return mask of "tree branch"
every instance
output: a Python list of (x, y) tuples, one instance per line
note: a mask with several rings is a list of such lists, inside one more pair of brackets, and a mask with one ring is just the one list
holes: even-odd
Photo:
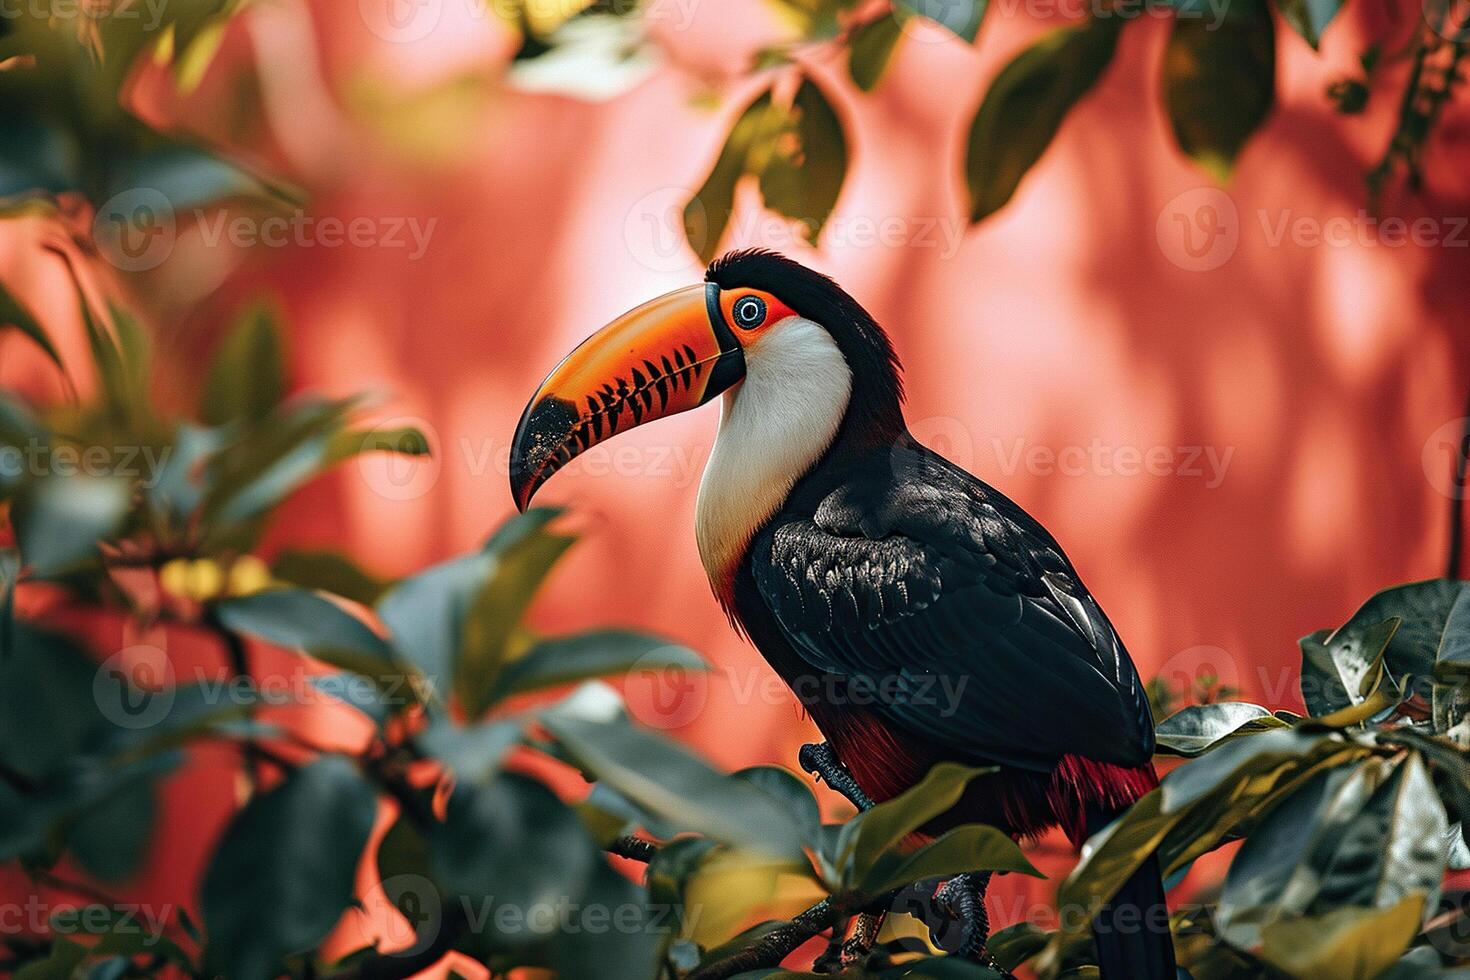
[(831, 927), (846, 914), (845, 908), (830, 898), (818, 903), (744, 949), (695, 971), (686, 980), (726, 980), (741, 973), (757, 969), (775, 967), (805, 942)]

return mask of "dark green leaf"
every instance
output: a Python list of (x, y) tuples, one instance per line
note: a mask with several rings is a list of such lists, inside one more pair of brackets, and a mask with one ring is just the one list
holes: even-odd
[(21, 564), (19, 553), (14, 549), (0, 549), (0, 661), (10, 656), (14, 643), (14, 610), (15, 588), (19, 581)]
[(1091, 89), (1111, 61), (1124, 18), (1112, 16), (1050, 31), (1008, 64), (990, 85), (969, 132), (966, 171), (971, 203), (971, 221), (980, 221), (1008, 202), (1025, 174), (1045, 151), (1071, 107)]
[(1158, 724), (1156, 730), (1158, 747), (1187, 756), (1199, 754), (1220, 740), (1253, 720), (1272, 718), (1271, 713), (1261, 706), (1242, 702), (1219, 702), (1186, 707)]
[(321, 594), (299, 589), (273, 589), (242, 597), (226, 599), (213, 604), (211, 610), (225, 628), (281, 646), (304, 651), (329, 662), (355, 670), (366, 666), (370, 669), (390, 666), (394, 660), (389, 645), (361, 620)]
[[(1216, 917), (1217, 934), (1247, 952), (1259, 944), (1261, 927), (1269, 922), (1306, 914), (1319, 894), (1324, 872), (1341, 856), (1344, 831), (1359, 817), (1382, 779), (1393, 768), (1380, 759), (1370, 759), (1356, 765), (1344, 765), (1321, 771), (1272, 810), (1251, 833), (1232, 863)], [(1375, 854), (1358, 855), (1365, 868), (1378, 863)]]
[(507, 664), (497, 677), (488, 701), (493, 702), (515, 694), (544, 689), (583, 680), (640, 670), (705, 670), (709, 667), (697, 654), (687, 648), (650, 635), (621, 630), (599, 630), (539, 642), (525, 654)]
[(491, 899), (497, 906), (519, 909), (516, 932), (498, 932), (497, 939), (516, 944), (544, 939), (556, 925), (555, 917), (532, 915), (537, 906), (556, 908), (580, 901), (595, 866), (601, 860), (592, 841), (572, 810), (541, 784), (522, 776), (504, 773), (488, 785), (457, 784), (449, 800), (444, 824), (435, 828), (430, 838), (430, 860), (435, 879), (451, 893), (476, 901)]
[(368, 606), (374, 605), (388, 586), (387, 582), (371, 574), (345, 555), (330, 551), (313, 551), (287, 550), (280, 553), (272, 563), (271, 572), (273, 578), (304, 588), (328, 592)]
[(107, 881), (120, 881), (137, 871), (145, 856), (154, 827), (156, 812), (155, 788), (150, 780), (136, 780), (122, 787), (115, 793), (88, 807), (72, 826), (68, 839), (69, 850), (90, 874)]
[(1381, 675), (1385, 652), (1401, 621), (1396, 618), (1361, 629), (1344, 629), (1328, 635), (1313, 634), (1299, 640), (1302, 657), (1301, 691), (1310, 716), (1322, 716), (1362, 702), (1372, 691)]
[(49, 475), (31, 481), (19, 491), (14, 501), (11, 517), (22, 558), (35, 574), (45, 576), (56, 574), (97, 556), (97, 544), (119, 532), (130, 507), (131, 489), (128, 481), (106, 477)]
[(767, 208), (803, 223), (808, 242), (815, 244), (840, 195), (847, 168), (846, 140), (840, 119), (822, 91), (811, 78), (806, 78), (798, 89), (791, 108), (795, 141), (780, 140), (760, 174), (760, 189)]
[(1175, 23), (1164, 56), (1164, 99), (1179, 147), (1217, 179), (1226, 180), (1242, 147), (1268, 115), (1275, 93), (1274, 23), (1266, 0), (1231, 0), (1220, 17), (1205, 0), (1184, 0), (1177, 8)]
[(853, 36), (850, 47), (848, 65), (849, 73), (855, 84), (864, 91), (870, 91), (876, 86), (892, 58), (895, 48), (903, 33), (900, 23), (895, 16), (888, 14), (864, 23)]
[(987, 0), (895, 0), (894, 8), (936, 22), (968, 42), (974, 42), (987, 7)]
[(157, 474), (152, 486), (147, 487), (148, 496), (159, 511), (176, 519), (184, 519), (199, 506), (205, 494), (205, 488), (202, 481), (206, 474), (205, 466), (208, 459), (226, 445), (227, 439), (223, 430), (202, 428), (188, 423), (180, 423), (176, 429), (168, 457)]
[(732, 778), (740, 779), (757, 787), (781, 803), (786, 808), (799, 831), (803, 842), (812, 847), (819, 846), (821, 839), (821, 821), (818, 803), (809, 785), (797, 775), (784, 768), (766, 765), (747, 768), (734, 773)]
[(1343, 0), (1278, 0), (1277, 6), (1283, 17), (1294, 30), (1316, 50), (1318, 46), (1323, 32), (1341, 8)]
[(684, 209), (683, 222), (689, 244), (702, 261), (708, 262), (714, 257), (733, 212), (736, 185), (744, 175), (761, 172), (772, 154), (775, 142), (788, 125), (786, 113), (774, 105), (768, 89), (749, 104), (736, 121), (710, 174)]
[(659, 949), (678, 927), (678, 918), (665, 909), (648, 910), (646, 890), (621, 875), (602, 861), (597, 861), (581, 904), (582, 916), (552, 942), (551, 962), (559, 978), (603, 977), (633, 980), (651, 980), (655, 975)]
[(278, 787), (256, 796), (232, 819), (214, 853), (202, 884), (202, 913), (209, 942), (206, 961), (235, 980), (268, 980), (278, 974), (285, 955), (316, 948), (352, 901), (355, 872), (376, 816), (377, 793), (349, 760), (338, 756), (326, 756), (290, 774)]
[(247, 310), (221, 345), (209, 367), (200, 411), (202, 420), (213, 427), (240, 420), (257, 423), (269, 417), (284, 397), (286, 387), (283, 342), (276, 316), (270, 307), (262, 303)]
[(512, 719), (471, 725), (462, 727), (443, 721), (436, 721), (420, 738), (420, 744), (426, 754), (442, 762), (453, 771), (461, 783), (490, 781), (499, 771), (500, 763), (522, 736), (522, 723)]
[(944, 762), (934, 766), (919, 783), (899, 795), (857, 815), (842, 828), (830, 863), (839, 875), (843, 886), (852, 887), (863, 881), (882, 858), (905, 838), (954, 806), (970, 781), (988, 770)]
[(1021, 922), (1001, 929), (989, 937), (986, 944), (986, 949), (1005, 970), (1013, 971), (1039, 953), (1046, 943), (1046, 934), (1036, 926), (1028, 922)]
[(805, 864), (800, 833), (784, 804), (754, 785), (722, 775), (682, 747), (624, 723), (595, 723), (546, 715), (542, 721), (583, 770), (606, 783), (639, 806), (667, 821), (676, 832), (694, 831), (735, 846)]
[(575, 541), (575, 537), (551, 532), (546, 525), (558, 512), (530, 511), (512, 520), (511, 524), (522, 529), (515, 532), (497, 533), (486, 546), (485, 554), (492, 562), (488, 574), (462, 620), (454, 672), (455, 690), (467, 715), (474, 718), (489, 708), (500, 670), (510, 656), (513, 642), (523, 617), (550, 571)]
[(324, 469), (332, 436), (340, 431), (355, 403), (351, 400), (331, 402), (303, 399), (281, 404), (269, 420), (251, 429), (242, 440), (213, 456), (206, 481), (207, 488), (202, 506), (206, 519), (233, 522), (250, 520), (271, 509), (300, 485)]
[(341, 672), (320, 676), (314, 676), (308, 679), (314, 689), (331, 698), (356, 708), (376, 724), (381, 725), (389, 716), (396, 705), (390, 704), (385, 698), (384, 692), (370, 680), (352, 672)]
[(994, 827), (982, 824), (969, 824), (951, 830), (911, 854), (898, 854), (891, 851), (878, 859), (857, 884), (858, 890), (869, 895), (877, 895), (927, 878), (946, 877), (976, 871), (1012, 871), (1045, 878), (1027, 859), (1012, 838)]
[(72, 974), (85, 958), (87, 953), (86, 948), (65, 938), (60, 938), (53, 943), (49, 952), (44, 958), (32, 961), (14, 972), (14, 980), (71, 980)]
[(1435, 664), (1435, 675), (1439, 680), (1461, 682), (1470, 677), (1470, 589), (1462, 588), (1446, 620)]

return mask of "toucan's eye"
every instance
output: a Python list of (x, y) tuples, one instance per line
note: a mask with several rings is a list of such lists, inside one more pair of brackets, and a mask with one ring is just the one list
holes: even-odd
[(757, 296), (747, 295), (736, 301), (732, 311), (735, 324), (742, 329), (750, 330), (760, 326), (765, 320), (767, 313), (767, 308), (765, 302)]

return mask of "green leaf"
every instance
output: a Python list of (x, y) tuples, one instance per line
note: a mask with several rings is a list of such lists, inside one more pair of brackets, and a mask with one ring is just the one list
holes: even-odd
[(556, 918), (531, 915), (531, 910), (539, 906), (555, 908), (579, 901), (600, 858), (591, 839), (573, 811), (540, 783), (520, 775), (502, 774), (488, 785), (458, 784), (448, 800), (444, 824), (435, 827), (430, 836), (430, 861), (435, 879), (450, 893), (474, 901), (492, 899), (496, 906), (521, 909), (517, 933), (497, 929), (495, 938), (508, 942), (523, 943), (547, 938)]
[(447, 698), (451, 680), (467, 714), (473, 717), (484, 711), (513, 631), (549, 569), (575, 539), (546, 530), (561, 511), (550, 508), (534, 508), (502, 525), (480, 551), (446, 561), (394, 585), (377, 603), (377, 612), (392, 633), (396, 646), (418, 666), (439, 698)]
[(369, 453), (384, 452), (410, 456), (428, 456), (432, 452), (427, 438), (418, 428), (406, 426), (393, 428), (378, 428), (340, 433), (331, 440), (327, 453), (327, 462), (331, 464)]
[(0, 329), (9, 326), (15, 328), (37, 345), (58, 368), (65, 372), (65, 368), (59, 354), (46, 331), (33, 316), (27, 308), (0, 286)]
[(1408, 946), (1419, 929), (1425, 900), (1424, 896), (1411, 894), (1387, 909), (1343, 907), (1319, 916), (1274, 923), (1262, 930), (1263, 944), (1254, 955), (1296, 980), (1372, 980), (1394, 963)]
[(607, 910), (607, 919), (613, 927), (605, 930), (598, 928), (595, 920), (576, 922), (552, 942), (551, 963), (558, 977), (573, 978), (590, 977), (627, 978), (631, 980), (651, 980), (655, 976), (662, 940), (672, 939), (678, 927), (678, 916), (659, 914), (664, 910), (648, 910), (647, 891), (614, 870), (604, 861), (599, 860), (595, 866), (581, 905), (586, 909)]
[(388, 586), (388, 582), (368, 572), (350, 558), (338, 552), (294, 550), (288, 549), (280, 553), (272, 563), (271, 572), (273, 578), (307, 589), (328, 592), (370, 607), (376, 603)]
[(840, 119), (822, 91), (811, 79), (807, 77), (797, 91), (791, 109), (795, 142), (780, 139), (760, 175), (760, 189), (767, 208), (803, 223), (807, 240), (814, 246), (840, 195), (847, 168), (846, 140)]
[(864, 880), (881, 858), (905, 838), (954, 806), (971, 780), (977, 776), (994, 770), (969, 767), (949, 762), (942, 762), (934, 766), (921, 781), (901, 794), (860, 813), (844, 825), (838, 837), (831, 863), (840, 876), (843, 886), (851, 887)]
[(430, 874), (428, 840), (409, 816), (399, 815), (380, 842), (376, 854), (379, 880), (386, 883), (391, 878), (409, 876), (427, 878)]
[(464, 616), (456, 654), (454, 677), (455, 691), (466, 714), (473, 718), (485, 712), (492, 702), (500, 671), (512, 654), (512, 646), (523, 617), (547, 576), (576, 539), (547, 530), (547, 524), (558, 512), (527, 512), (509, 523), (519, 529), (512, 533), (498, 533), (487, 544), (485, 553), (492, 561), (488, 575)]
[(1046, 877), (1028, 861), (1014, 840), (997, 828), (982, 824), (969, 824), (953, 829), (911, 854), (905, 855), (890, 852), (877, 860), (857, 885), (858, 890), (867, 895), (877, 895), (927, 878), (946, 877), (977, 871), (1014, 871), (1040, 878)]
[(678, 745), (623, 723), (601, 723), (564, 718), (549, 714), (542, 717), (545, 726), (584, 771), (601, 780), (629, 800), (667, 822), (675, 832), (696, 832), (743, 849), (807, 864), (802, 848), (801, 829), (782, 802), (745, 781), (727, 778)]
[(390, 666), (393, 661), (392, 649), (367, 624), (321, 594), (304, 590), (287, 588), (268, 590), (241, 597), (222, 600), (213, 604), (211, 610), (225, 628), (287, 648), (302, 650), (328, 662), (354, 669), (365, 663), (371, 667)]
[(1238, 776), (1269, 771), (1280, 763), (1293, 761), (1333, 740), (1333, 736), (1291, 728), (1270, 731), (1247, 738), (1227, 741), (1214, 750), (1167, 774), (1161, 782), (1162, 812), (1178, 812)]
[(991, 83), (969, 131), (966, 170), (973, 222), (978, 222), (1009, 202), (1024, 175), (1045, 151), (1071, 107), (1091, 90), (1111, 61), (1124, 18), (1108, 17), (1050, 31), (1010, 62)]
[(328, 756), (289, 774), (279, 786), (253, 797), (228, 825), (205, 874), (202, 887), (202, 914), (209, 942), (205, 960), (234, 980), (267, 980), (279, 974), (283, 958), (290, 953), (313, 949), (323, 940), (352, 901), (355, 872), (373, 826), (378, 794), (349, 760), (339, 756)]
[(818, 846), (821, 840), (821, 821), (818, 803), (808, 783), (787, 769), (777, 766), (766, 765), (746, 768), (734, 773), (731, 778), (742, 780), (760, 789), (782, 804), (789, 814), (800, 832), (803, 842), (812, 847)]
[(895, 0), (894, 9), (927, 19), (939, 24), (966, 41), (973, 43), (987, 8), (987, 0)]
[[(1262, 925), (1306, 914), (1320, 893), (1323, 873), (1342, 855), (1343, 833), (1361, 813), (1392, 767), (1376, 757), (1355, 765), (1338, 766), (1320, 772), (1271, 810), (1253, 831), (1232, 862), (1217, 913), (1216, 925), (1219, 936), (1247, 952), (1259, 944)], [(1357, 859), (1374, 864), (1374, 856), (1358, 854)]]
[(223, 430), (203, 428), (184, 422), (177, 425), (168, 455), (151, 486), (145, 488), (150, 501), (157, 511), (176, 520), (185, 520), (200, 504), (206, 492), (201, 479), (206, 475), (206, 461), (227, 444), (227, 436)]
[(1046, 944), (1046, 934), (1038, 927), (1028, 922), (1021, 922), (1001, 929), (990, 936), (986, 943), (986, 949), (1003, 969), (1013, 971), (1039, 953)]
[(30, 481), (16, 494), (11, 515), (21, 555), (34, 574), (42, 576), (54, 575), (97, 556), (97, 544), (119, 532), (130, 508), (132, 492), (128, 480), (105, 477), (48, 475)]
[(1242, 702), (1219, 702), (1186, 707), (1158, 724), (1156, 728), (1157, 743), (1160, 750), (1167, 750), (1180, 755), (1191, 756), (1200, 754), (1222, 739), (1252, 722), (1261, 722), (1267, 719), (1275, 723), (1272, 727), (1284, 727), (1285, 723), (1275, 719), (1267, 709), (1258, 705)]
[(768, 89), (749, 104), (734, 123), (713, 169), (683, 211), (683, 222), (688, 243), (704, 263), (712, 261), (733, 213), (736, 184), (744, 175), (761, 172), (770, 158), (776, 141), (788, 126), (787, 114), (773, 104), (771, 94)]
[(462, 727), (443, 721), (436, 721), (419, 738), (420, 745), (426, 754), (441, 761), (463, 782), (487, 783), (498, 773), (501, 762), (522, 736), (522, 722), (513, 719), (482, 723)]
[(1439, 649), (1437, 653), (1434, 672), (1437, 679), (1459, 683), (1470, 678), (1470, 589), (1462, 588), (1446, 619)]
[(18, 552), (14, 549), (0, 549), (0, 662), (9, 657), (14, 647), (15, 627), (14, 607), (15, 591), (20, 579), (21, 560)]
[(1275, 90), (1274, 24), (1266, 0), (1234, 0), (1223, 8), (1224, 16), (1214, 13), (1206, 0), (1186, 0), (1179, 4), (1164, 58), (1164, 102), (1180, 148), (1218, 180), (1226, 180), (1241, 149), (1270, 112)]
[(1361, 629), (1341, 629), (1329, 635), (1313, 634), (1299, 640), (1302, 657), (1301, 691), (1310, 716), (1323, 716), (1362, 702), (1375, 689), (1382, 674), (1385, 653), (1401, 621), (1395, 618)]
[(352, 400), (328, 401), (301, 399), (281, 404), (268, 420), (253, 428), (239, 441), (213, 456), (206, 477), (206, 490), (202, 504), (205, 521), (239, 522), (253, 519), (271, 509), (303, 483), (319, 473), (325, 465), (331, 438), (342, 427), (356, 402)]
[(1409, 674), (1419, 677), (1433, 676), (1451, 613), (1466, 587), (1466, 583), (1450, 579), (1434, 579), (1394, 587), (1378, 592), (1359, 608), (1346, 623), (1331, 635), (1329, 642), (1346, 642), (1354, 636), (1360, 637), (1389, 619), (1398, 618), (1402, 622), (1384, 650), (1384, 663), (1389, 674), (1397, 679)]
[(871, 91), (877, 84), (889, 64), (903, 32), (898, 19), (891, 14), (879, 17), (860, 26), (852, 38), (849, 51), (848, 68), (852, 80), (862, 91)]
[(72, 974), (85, 958), (88, 952), (86, 948), (67, 939), (61, 938), (54, 942), (48, 954), (43, 958), (32, 961), (21, 967), (14, 974), (14, 980), (71, 980)]
[(284, 398), (286, 386), (282, 335), (274, 312), (268, 304), (258, 303), (245, 312), (217, 351), (209, 367), (200, 410), (202, 421), (216, 427), (239, 420), (260, 422), (268, 418)]
[(155, 788), (151, 780), (141, 779), (126, 784), (110, 795), (87, 807), (72, 826), (68, 838), (68, 849), (87, 872), (106, 881), (120, 881), (131, 875), (142, 865), (153, 830), (157, 810)]
[(1323, 32), (1341, 8), (1343, 0), (1278, 0), (1277, 7), (1288, 24), (1315, 50), (1318, 46)]
[(540, 641), (525, 654), (507, 664), (497, 677), (489, 699), (490, 704), (512, 695), (554, 687), (578, 681), (633, 671), (690, 670), (707, 671), (708, 665), (692, 650), (657, 637), (626, 630), (597, 630), (569, 636)]

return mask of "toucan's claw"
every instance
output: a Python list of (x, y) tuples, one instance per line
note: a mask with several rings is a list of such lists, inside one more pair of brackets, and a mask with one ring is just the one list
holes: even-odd
[[(991, 876), (991, 871), (959, 875), (949, 880), (935, 893), (934, 902), (939, 912), (958, 922), (961, 930), (958, 944), (951, 954), (986, 966), (1003, 977), (1009, 978), (1013, 975), (999, 966), (986, 948), (989, 931), (988, 913), (985, 904), (985, 896)], [(931, 934), (937, 946), (939, 936)]]
[(805, 743), (799, 751), (799, 762), (805, 772), (812, 773), (846, 798), (861, 812), (871, 808), (875, 804), (858, 785), (856, 781), (838, 758), (828, 743)]

